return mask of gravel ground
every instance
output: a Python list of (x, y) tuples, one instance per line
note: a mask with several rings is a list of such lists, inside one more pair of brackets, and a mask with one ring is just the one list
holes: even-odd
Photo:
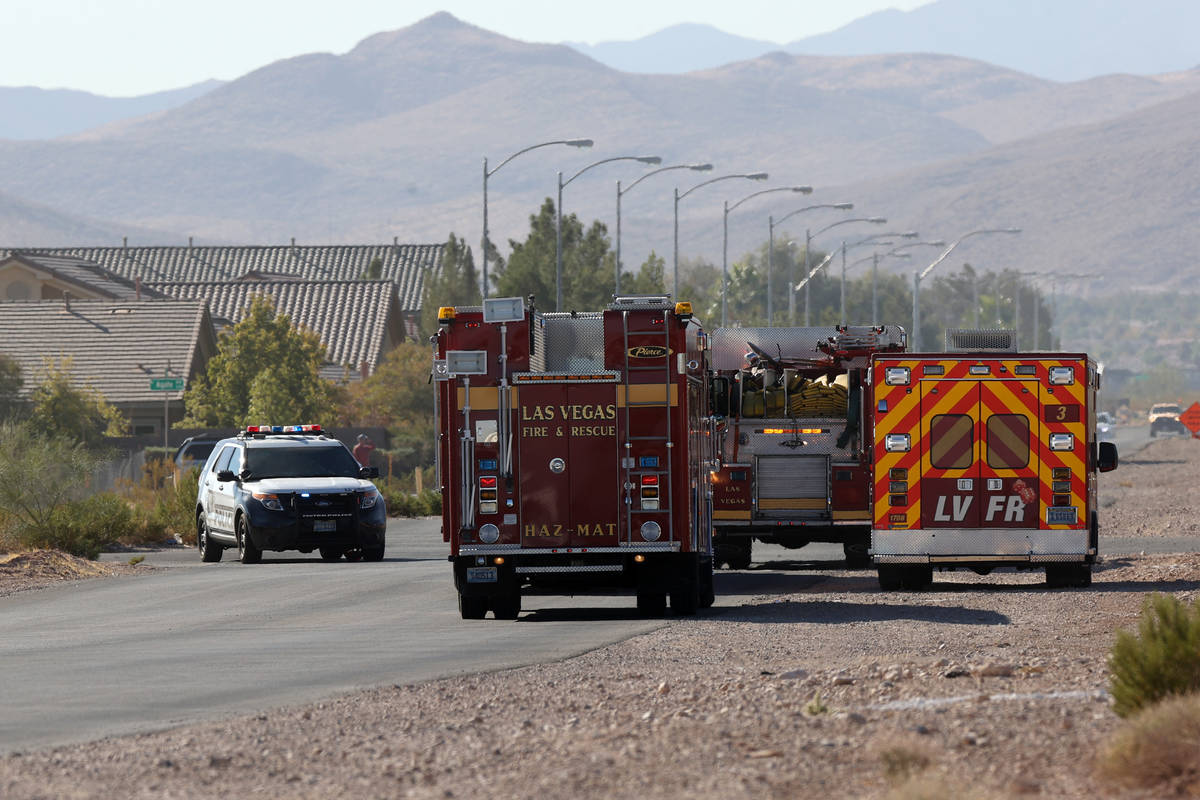
[[(688, 620), (570, 660), (504, 672), (371, 690), (310, 705), (0, 759), (0, 796), (7, 798), (74, 797), (416, 797), (662, 798), (939, 797), (1126, 797), (1094, 777), (1097, 746), (1122, 723), (1108, 708), (1106, 659), (1116, 628), (1133, 626), (1147, 591), (1170, 592), (1190, 601), (1200, 596), (1200, 554), (1111, 558), (1097, 566), (1091, 590), (1047, 591), (1039, 573), (941, 573), (930, 592), (882, 594), (870, 572), (835, 572), (800, 594), (746, 597), (740, 607)], [(1181, 439), (1156, 442), (1101, 480), (1107, 500), (1101, 530), (1119, 535), (1183, 535), (1196, 529), (1197, 497), (1189, 491), (1200, 462), (1200, 444)]]

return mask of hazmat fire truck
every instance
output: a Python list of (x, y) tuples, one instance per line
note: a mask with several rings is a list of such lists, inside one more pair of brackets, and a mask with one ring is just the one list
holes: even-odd
[(619, 297), (603, 312), (539, 313), (520, 298), (485, 298), (482, 307), (440, 308), (435, 357), (439, 481), (443, 499), (442, 535), (448, 543), (462, 618), (516, 619), (523, 595), (537, 590), (573, 594), (591, 587), (625, 586), (636, 593), (638, 610), (648, 616), (665, 614), (667, 597), (675, 614), (689, 615), (713, 604), (710, 473), (713, 463), (711, 422), (707, 415), (708, 371), (706, 338), (688, 303), (675, 303), (665, 296)]
[(712, 474), (716, 561), (738, 570), (750, 565), (753, 539), (797, 549), (813, 541), (841, 542), (850, 566), (869, 567), (871, 458), (870, 436), (861, 423), (865, 418), (863, 386), (873, 353), (903, 351), (907, 339), (903, 330), (896, 326), (840, 327), (720, 328), (712, 332), (710, 359), (714, 370), (712, 408), (720, 422), (717, 427), (721, 467)]
[(1098, 548), (1097, 473), (1117, 467), (1116, 446), (1096, 438), (1096, 394), (1100, 381), (1095, 363), (1081, 353), (1016, 353), (1012, 331), (948, 331), (946, 353), (873, 355), (870, 374), (874, 448), (872, 554), (883, 589), (923, 589), (931, 583), (934, 569), (970, 568), (984, 575), (998, 567), (1045, 569), (1047, 582), (1052, 587), (1089, 586)]

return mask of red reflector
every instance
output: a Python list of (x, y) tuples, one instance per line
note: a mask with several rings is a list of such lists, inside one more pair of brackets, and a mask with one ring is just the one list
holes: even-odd
[(478, 322), (470, 322), (466, 323), (466, 328), (476, 328), (480, 327), (480, 323)]
[(496, 476), (484, 476), (479, 478), (479, 484), (481, 488), (496, 488), (498, 485)]
[(657, 485), (659, 481), (657, 475), (642, 475), (641, 478), (641, 485), (646, 486)]

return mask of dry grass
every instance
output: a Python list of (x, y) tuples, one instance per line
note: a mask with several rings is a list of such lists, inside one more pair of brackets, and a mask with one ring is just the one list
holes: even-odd
[(915, 777), (926, 771), (933, 762), (933, 754), (929, 748), (920, 744), (900, 744), (882, 748), (879, 752), (879, 757), (883, 767), (884, 775), (891, 784), (898, 786), (910, 782)]
[(1111, 781), (1123, 787), (1153, 791), (1161, 796), (1200, 797), (1200, 693), (1170, 698), (1147, 708), (1129, 718), (1124, 727), (1114, 734), (1101, 752), (1098, 765), (1100, 772)]

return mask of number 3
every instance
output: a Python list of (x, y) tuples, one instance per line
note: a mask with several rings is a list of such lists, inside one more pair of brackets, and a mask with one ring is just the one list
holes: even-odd
[(1062, 421), (1066, 419), (1067, 414), (1067, 410), (1065, 405), (1061, 405), (1057, 407), (1056, 418), (1058, 421)]

